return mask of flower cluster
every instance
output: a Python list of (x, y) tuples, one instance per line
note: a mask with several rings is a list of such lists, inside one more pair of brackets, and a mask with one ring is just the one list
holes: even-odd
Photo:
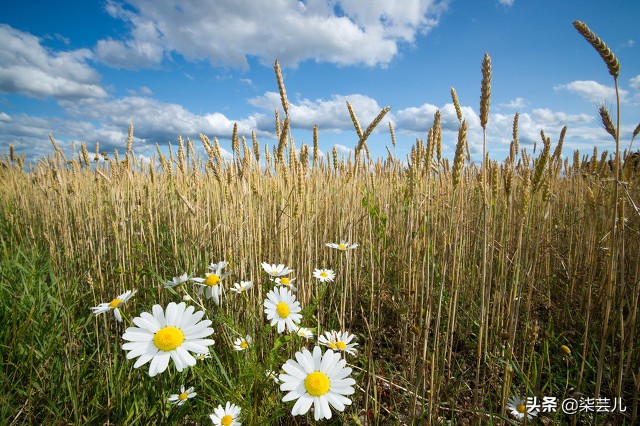
[[(211, 357), (209, 347), (214, 345), (212, 320), (205, 318), (206, 309), (202, 302), (210, 298), (217, 307), (221, 304), (224, 291), (224, 282), (231, 274), (226, 260), (208, 264), (206, 273), (201, 277), (191, 277), (186, 273), (165, 281), (164, 286), (174, 293), (179, 290), (184, 292), (181, 303), (171, 302), (164, 307), (155, 303), (149, 312), (144, 311), (132, 319), (122, 335), (122, 346), (128, 360), (135, 360), (133, 367), (138, 368), (148, 364), (148, 376), (153, 377), (166, 371), (172, 362), (178, 373)], [(282, 402), (295, 401), (291, 411), (292, 415), (304, 415), (312, 408), (316, 420), (332, 418), (332, 409), (342, 411), (353, 402), (346, 396), (354, 394), (355, 380), (350, 377), (351, 371), (341, 353), (357, 355), (355, 336), (345, 331), (330, 330), (318, 336), (318, 343), (327, 347), (325, 351), (319, 346), (314, 346), (312, 352), (304, 347), (282, 365), (281, 373), (267, 370), (267, 376), (274, 380), (285, 394)], [(303, 319), (301, 303), (296, 296), (296, 277), (291, 276), (294, 270), (285, 265), (264, 262), (260, 265), (273, 284), (262, 304), (267, 319), (279, 335), (286, 332), (299, 336), (296, 342), (304, 342), (315, 338), (312, 329), (300, 325)], [(95, 315), (113, 311), (117, 323), (123, 322), (122, 306), (136, 294), (136, 290), (128, 290), (110, 301), (90, 308)], [(227, 401), (225, 406), (219, 405), (209, 417), (215, 425), (239, 425), (240, 407)], [(198, 395), (194, 388), (181, 385), (179, 393), (171, 394), (167, 399), (170, 404), (180, 407)], [(254, 341), (250, 334), (242, 335), (231, 344), (234, 351), (247, 353), (250, 360)], [(313, 277), (321, 283), (333, 282), (337, 276), (332, 269), (314, 269)], [(246, 293), (254, 287), (252, 281), (239, 281), (229, 289), (237, 295)], [(329, 247), (346, 252), (359, 246), (342, 240), (339, 244), (327, 243)], [(185, 287), (188, 282), (194, 282), (200, 299), (196, 301)], [(203, 309), (199, 310), (188, 302), (193, 302)], [(289, 336), (284, 341), (293, 341)]]

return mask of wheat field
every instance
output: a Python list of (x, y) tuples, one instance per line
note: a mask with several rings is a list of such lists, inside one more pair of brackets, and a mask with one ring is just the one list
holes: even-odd
[[(466, 124), (454, 89), (451, 96), (460, 118), (455, 158), (442, 158), (442, 130), (439, 112), (424, 140), (416, 140), (407, 159), (396, 158), (393, 125), (387, 158), (371, 158), (366, 140), (384, 121), (387, 107), (363, 130), (352, 107), (347, 105), (359, 141), (349, 158), (318, 151), (321, 129), (314, 128), (314, 142), (295, 147), (283, 78), (276, 62), (275, 71), (285, 117), (276, 117), (277, 144), (271, 146), (233, 134), (233, 158), (222, 157), (219, 141), (200, 134), (200, 141), (178, 138), (178, 152), (158, 150), (149, 162), (142, 162), (133, 145), (133, 124), (122, 152), (105, 153), (82, 146), (75, 152), (65, 154), (51, 136), (52, 154), (29, 164), (12, 149), (0, 161), (0, 282), (1, 424), (209, 424), (214, 407), (229, 401), (241, 407), (241, 424), (315, 425), (313, 413), (294, 417), (281, 389), (264, 371), (281, 372), (282, 365), (302, 347), (312, 348), (326, 330), (343, 330), (355, 335), (357, 354), (343, 354), (355, 383), (350, 403), (323, 424), (521, 424), (508, 408), (510, 397), (621, 398), (626, 410), (603, 412), (539, 412), (528, 424), (637, 424), (640, 383), (640, 327), (637, 316), (640, 293), (640, 166), (634, 156), (619, 149), (618, 125), (604, 106), (600, 111), (603, 126), (617, 144), (614, 152), (563, 153), (564, 128), (560, 135), (541, 134), (538, 149), (530, 153), (518, 144), (518, 115), (514, 119), (510, 156), (499, 162), (488, 158), (492, 141), (485, 138), (484, 162), (470, 163)], [(210, 357), (181, 372), (172, 367), (154, 378), (125, 356), (122, 336), (132, 319), (153, 305), (185, 301), (204, 311), (214, 331)], [(260, 267), (262, 262), (293, 267), (303, 325), (313, 331), (313, 340), (275, 331), (264, 315), (263, 303), (274, 284)], [(165, 282), (183, 274), (202, 278), (211, 262), (230, 262), (220, 305), (194, 291), (193, 283), (167, 290)], [(89, 309), (134, 288), (138, 293), (120, 307), (125, 320), (119, 324), (110, 313), (94, 316)], [(483, 129), (490, 119), (491, 61), (487, 54), (482, 63), (480, 116)], [(580, 22), (575, 27), (603, 58), (617, 84), (619, 65), (604, 43)], [(179, 407), (166, 400), (183, 385), (194, 387), (199, 395)], [(312, 272), (325, 267), (337, 273), (334, 282), (319, 283)], [(233, 283), (250, 280), (254, 287), (240, 296), (228, 291)], [(335, 250), (325, 244), (343, 241), (359, 244), (352, 251)], [(247, 335), (253, 337), (247, 351), (235, 351), (234, 341)]]

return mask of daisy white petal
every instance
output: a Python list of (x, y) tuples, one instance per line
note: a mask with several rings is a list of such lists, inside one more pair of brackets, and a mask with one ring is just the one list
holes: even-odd
[(196, 360), (189, 352), (201, 353), (207, 351), (206, 347), (214, 343), (213, 339), (202, 339), (213, 334), (213, 329), (207, 326), (211, 323), (206, 323), (204, 327), (198, 327), (197, 323), (189, 328), (182, 328), (180, 324), (189, 324), (193, 322), (187, 316), (201, 318), (202, 316), (199, 312), (193, 313), (193, 309), (186, 309), (184, 301), (179, 304), (172, 302), (167, 306), (166, 313), (159, 304), (152, 307), (153, 316), (147, 313), (142, 313), (140, 317), (136, 317), (133, 321), (138, 327), (128, 327), (123, 336), (123, 340), (128, 341), (122, 345), (124, 350), (130, 351), (127, 355), (127, 359), (138, 358), (133, 368), (137, 368), (150, 361), (149, 375), (154, 376), (163, 372), (167, 369), (170, 360), (173, 360), (177, 370), (181, 371), (188, 366), (194, 365)]
[(264, 262), (261, 265), (264, 271), (272, 277), (276, 278), (277, 277), (281, 277), (290, 273), (294, 271), (283, 264), (271, 264)]
[(335, 387), (333, 378), (336, 374), (341, 375), (345, 365), (340, 361), (340, 356), (329, 349), (323, 354), (320, 346), (315, 346), (312, 354), (307, 348), (295, 354), (296, 360), (289, 360), (282, 366), (286, 373), (280, 375), (281, 384), (280, 389), (288, 392), (283, 398), (283, 402), (297, 400), (292, 409), (292, 415), (305, 415), (313, 405), (315, 420), (328, 419), (332, 417), (331, 407), (338, 411), (344, 411), (346, 405), (351, 405), (351, 400), (344, 395), (354, 394), (354, 388), (347, 384), (355, 384), (355, 381), (349, 382), (338, 380), (338, 386)]
[(238, 420), (239, 415), (242, 410), (237, 406), (227, 401), (225, 406), (219, 405), (210, 416), (210, 418), (215, 426), (240, 426), (241, 424)]
[[(212, 298), (217, 305), (221, 304), (220, 303), (220, 296), (222, 293), (222, 281), (231, 273), (229, 272), (222, 274), (221, 272), (221, 268), (215, 267), (214, 272), (206, 273), (204, 278), (192, 278), (192, 280), (201, 286), (199, 291), (201, 295), (204, 290), (207, 298)], [(210, 269), (211, 271), (211, 264)]]
[(300, 304), (287, 287), (275, 287), (267, 294), (267, 298), (264, 302), (265, 311), (267, 318), (272, 326), (277, 326), (278, 333), (282, 333), (287, 329), (291, 331), (295, 330), (300, 322), (302, 317), (300, 313), (301, 309)]
[(134, 290), (130, 290), (121, 294), (115, 298), (111, 301), (106, 303), (102, 303), (95, 307), (90, 308), (96, 316), (100, 314), (105, 313), (111, 310), (115, 311), (114, 312), (114, 316), (117, 322), (122, 322), (122, 316), (119, 310), (120, 306), (131, 298), (138, 291)]
[(188, 399), (194, 398), (197, 394), (192, 386), (185, 390), (185, 386), (181, 386), (179, 394), (172, 394), (168, 399), (169, 402), (178, 406), (180, 406), (187, 402)]
[(206, 359), (212, 358), (209, 352), (203, 352), (201, 353), (196, 353), (195, 356), (194, 356), (197, 361), (203, 361)]
[(304, 338), (308, 340), (313, 338), (313, 333), (310, 329), (303, 327), (298, 327), (295, 331), (298, 336)]
[(511, 396), (508, 401), (507, 407), (511, 414), (517, 418), (522, 419), (526, 416), (530, 420), (538, 414), (538, 412), (535, 408), (530, 410), (527, 406), (526, 401), (519, 397), (515, 396)]
[(313, 273), (313, 277), (317, 279), (321, 282), (325, 282), (334, 281), (336, 275), (334, 271), (329, 269), (315, 269)]
[(234, 346), (234, 350), (239, 351), (243, 351), (247, 349), (252, 342), (252, 340), (251, 336), (247, 335), (246, 337), (242, 338), (237, 338), (235, 341)]
[(253, 287), (253, 285), (251, 281), (240, 281), (240, 283), (234, 283), (234, 285), (230, 290), (235, 293), (239, 294), (247, 291)]
[(358, 247), (358, 243), (350, 243), (344, 240), (341, 240), (340, 243), (325, 243), (326, 246), (342, 251), (347, 252), (348, 250), (352, 250)]
[(328, 331), (323, 334), (325, 335), (318, 336), (318, 340), (321, 344), (326, 346), (334, 350), (338, 350), (353, 355), (357, 354), (357, 349), (354, 348), (359, 345), (357, 344), (359, 343), (351, 342), (356, 336), (346, 332)]
[(297, 278), (277, 277), (279, 278), (275, 278), (274, 282), (278, 285), (283, 286), (289, 288), (293, 291), (297, 291), (297, 287), (293, 284), (296, 279)]
[(176, 288), (183, 284), (189, 280), (188, 274), (186, 273), (185, 273), (178, 277), (173, 277), (173, 279), (166, 282), (164, 286), (166, 288)]

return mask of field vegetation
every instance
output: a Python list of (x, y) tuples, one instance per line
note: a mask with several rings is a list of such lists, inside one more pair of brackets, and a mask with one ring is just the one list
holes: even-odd
[[(177, 150), (159, 151), (149, 162), (142, 162), (133, 145), (133, 124), (124, 150), (107, 153), (84, 145), (67, 157), (51, 136), (53, 154), (30, 164), (12, 149), (0, 161), (0, 424), (207, 424), (215, 407), (228, 401), (240, 406), (242, 424), (315, 424), (313, 413), (291, 416), (292, 402), (281, 402), (285, 393), (264, 371), (282, 372), (281, 365), (303, 346), (311, 349), (326, 330), (345, 330), (356, 335), (356, 355), (343, 354), (355, 382), (351, 405), (333, 413), (330, 424), (519, 424), (508, 408), (509, 397), (622, 398), (627, 412), (603, 413), (539, 413), (529, 424), (637, 424), (640, 383), (640, 324), (637, 317), (640, 294), (640, 167), (619, 139), (619, 110), (600, 109), (601, 120), (617, 146), (612, 152), (563, 153), (564, 128), (559, 135), (542, 134), (532, 152), (518, 146), (518, 114), (514, 118), (510, 155), (501, 162), (489, 159), (492, 142), (485, 137), (482, 163), (470, 162), (466, 122), (453, 89), (452, 98), (458, 112), (459, 126), (455, 158), (443, 158), (441, 116), (437, 112), (425, 140), (416, 140), (407, 159), (396, 158), (394, 128), (386, 158), (371, 158), (366, 139), (384, 120), (387, 107), (363, 130), (351, 105), (347, 105), (359, 143), (349, 158), (319, 151), (319, 129), (315, 127), (313, 141), (296, 146), (291, 130), (285, 84), (276, 62), (275, 70), (285, 117), (276, 116), (277, 145), (268, 146), (233, 133), (233, 158), (223, 157), (218, 141), (201, 134), (198, 142), (178, 137)], [(173, 366), (153, 378), (125, 355), (122, 336), (134, 317), (156, 305), (185, 300), (213, 322), (211, 357), (179, 373)], [(293, 267), (303, 325), (314, 332), (310, 341), (291, 333), (277, 333), (264, 316), (263, 302), (274, 285), (260, 265), (265, 262)], [(219, 305), (195, 291), (196, 283), (165, 289), (167, 281), (184, 274), (204, 278), (208, 264), (229, 261)], [(482, 62), (480, 116), (483, 130), (490, 118), (491, 58), (487, 54)], [(580, 22), (575, 27), (601, 54), (617, 85), (619, 64), (605, 44)], [(128, 290), (138, 292), (120, 307), (124, 322), (117, 322), (112, 314), (93, 315), (89, 309)], [(183, 386), (196, 388), (197, 396), (178, 407), (167, 400)], [(320, 267), (334, 270), (335, 281), (322, 283), (311, 274)], [(239, 295), (230, 291), (231, 285), (251, 280), (253, 288)], [(345, 252), (325, 245), (342, 240), (359, 246)], [(234, 350), (234, 341), (247, 335), (253, 338), (245, 351)]]

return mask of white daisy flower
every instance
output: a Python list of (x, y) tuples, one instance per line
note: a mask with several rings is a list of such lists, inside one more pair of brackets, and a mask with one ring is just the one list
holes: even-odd
[(218, 305), (220, 304), (220, 297), (222, 290), (221, 282), (232, 273), (229, 271), (223, 274), (221, 270), (229, 264), (225, 261), (221, 261), (216, 264), (212, 263), (207, 267), (211, 272), (205, 274), (205, 278), (192, 278), (192, 280), (201, 286), (199, 293), (201, 294), (204, 289), (207, 298), (213, 298), (214, 302)]
[(265, 372), (265, 376), (268, 378), (273, 380), (275, 384), (281, 384), (281, 382), (276, 372), (272, 370), (266, 370)]
[(194, 355), (195, 359), (198, 361), (203, 361), (206, 359), (210, 359), (211, 357), (210, 353), (208, 352), (204, 352), (206, 353), (199, 353)]
[(164, 287), (167, 288), (176, 288), (189, 280), (188, 274), (186, 273), (185, 273), (178, 277), (173, 277), (173, 280), (169, 280), (165, 283)]
[(282, 264), (274, 265), (276, 264), (269, 264), (264, 261), (261, 265), (264, 271), (272, 277), (280, 277), (286, 275), (294, 271), (291, 269)]
[(237, 338), (235, 341), (234, 346), (233, 346), (236, 351), (243, 351), (248, 348), (248, 347), (252, 342), (252, 337), (248, 335), (244, 338)]
[(328, 331), (323, 335), (318, 336), (318, 342), (332, 349), (341, 351), (353, 355), (357, 354), (356, 346), (358, 346), (358, 343), (350, 343), (356, 336), (347, 332)]
[(230, 290), (235, 293), (240, 294), (246, 291), (247, 291), (253, 287), (253, 285), (251, 281), (240, 281), (240, 283), (234, 283), (234, 288), (233, 286)]
[(325, 245), (331, 248), (337, 249), (341, 251), (346, 251), (354, 249), (358, 247), (358, 243), (351, 243), (344, 241), (346, 240), (341, 240), (340, 243), (325, 243)]
[(134, 317), (133, 322), (137, 327), (128, 327), (122, 337), (127, 343), (122, 344), (123, 349), (128, 351), (127, 359), (138, 358), (133, 367), (137, 368), (150, 361), (149, 374), (152, 377), (167, 370), (170, 358), (174, 361), (177, 371), (181, 371), (188, 366), (193, 366), (197, 362), (190, 352), (197, 353), (208, 353), (207, 347), (215, 343), (213, 339), (204, 339), (214, 333), (209, 320), (201, 320), (204, 315), (203, 311), (194, 312), (195, 308), (182, 302), (178, 304), (170, 302), (165, 311), (157, 304), (152, 307), (152, 314), (143, 311), (139, 317)]
[(228, 262), (223, 260), (216, 263), (211, 262), (208, 266), (208, 270), (219, 275), (221, 274), (222, 270), (223, 269), (228, 266)]
[(100, 314), (108, 312), (109, 310), (113, 310), (115, 318), (117, 322), (122, 322), (122, 316), (119, 309), (120, 305), (130, 299), (136, 292), (136, 290), (130, 290), (118, 296), (110, 302), (106, 303), (102, 303), (95, 307), (90, 308), (96, 316)]
[(296, 334), (299, 336), (308, 340), (313, 338), (313, 333), (310, 329), (303, 327), (298, 327), (296, 331)]
[(198, 394), (194, 391), (194, 387), (191, 387), (185, 390), (185, 386), (181, 386), (179, 394), (173, 394), (167, 399), (171, 403), (180, 406), (184, 404), (188, 399), (194, 398)]
[(324, 282), (333, 281), (336, 275), (334, 271), (329, 269), (315, 269), (313, 273), (313, 277), (317, 279), (321, 282)]
[(301, 310), (300, 304), (288, 288), (284, 287), (274, 287), (268, 294), (264, 302), (265, 312), (267, 315), (267, 319), (271, 321), (271, 326), (277, 325), (277, 329), (278, 333), (283, 333), (286, 328), (291, 331), (296, 329), (301, 320), (301, 314), (298, 314)]
[(353, 395), (355, 379), (348, 377), (352, 372), (351, 368), (345, 367), (346, 361), (340, 355), (328, 349), (323, 355), (320, 346), (315, 346), (312, 353), (305, 348), (300, 352), (296, 352), (295, 356), (296, 360), (289, 359), (282, 367), (285, 372), (279, 376), (282, 383), (279, 389), (289, 392), (283, 397), (282, 402), (297, 400), (292, 409), (292, 415), (303, 415), (307, 413), (310, 407), (314, 405), (314, 417), (316, 421), (323, 419), (330, 419), (332, 415), (330, 406), (340, 412), (344, 411), (346, 405), (350, 405), (353, 402), (344, 395)]
[(215, 426), (239, 426), (242, 424), (237, 420), (241, 410), (237, 405), (226, 402), (226, 406), (224, 408), (221, 404), (214, 410), (214, 414), (210, 414), (210, 418)]
[(295, 278), (279, 277), (274, 280), (277, 286), (278, 285), (284, 286), (289, 288), (293, 291), (297, 291), (297, 287), (292, 283), (297, 279)]
[(523, 419), (526, 415), (529, 420), (530, 420), (538, 414), (536, 409), (529, 411), (527, 408), (525, 400), (519, 397), (511, 396), (508, 401), (507, 407), (510, 411), (512, 415), (519, 419)]

